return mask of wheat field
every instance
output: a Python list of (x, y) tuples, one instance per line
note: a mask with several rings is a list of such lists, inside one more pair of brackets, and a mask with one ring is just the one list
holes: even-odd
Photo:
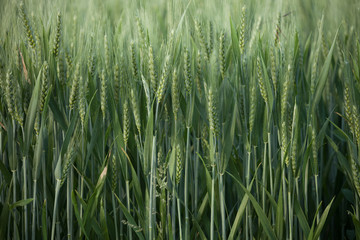
[(360, 239), (360, 44), (358, 27), (360, 23), (360, 3), (355, 0), (310, 1), (210, 0), (153, 0), (59, 1), (35, 0), (19, 1), (1, 1), (0, 16), (0, 239), (238, 239)]

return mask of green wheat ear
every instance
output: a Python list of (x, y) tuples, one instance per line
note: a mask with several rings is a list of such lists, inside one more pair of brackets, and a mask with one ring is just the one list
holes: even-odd
[(206, 42), (204, 34), (203, 29), (200, 22), (197, 20), (195, 20), (195, 29), (197, 33), (199, 40), (201, 46), (203, 50), (206, 54), (206, 60), (210, 61), (210, 53), (209, 48)]
[(353, 115), (353, 121), (355, 137), (356, 141), (360, 147), (360, 116), (356, 105), (353, 105), (352, 111)]
[(34, 125), (34, 127), (35, 133), (37, 137), (39, 136), (40, 128), (40, 115), (39, 111), (37, 111), (35, 120)]
[(105, 70), (102, 70), (101, 77), (101, 109), (103, 117), (104, 120), (106, 116), (106, 111), (107, 89), (107, 79), (105, 74)]
[(78, 96), (78, 92), (80, 77), (80, 67), (79, 62), (76, 66), (76, 67), (72, 83), (69, 100), (69, 106), (70, 110), (73, 110), (76, 104), (77, 98), (78, 100), (77, 94)]
[(115, 154), (113, 154), (111, 164), (112, 173), (111, 184), (111, 188), (112, 192), (115, 192), (117, 186), (118, 174), (118, 170), (117, 163), (116, 159)]
[(120, 69), (118, 64), (115, 64), (114, 69), (114, 75), (113, 73), (114, 79), (114, 95), (115, 103), (118, 103), (120, 98), (120, 78), (119, 73)]
[(353, 121), (353, 117), (351, 105), (351, 99), (350, 90), (347, 82), (345, 82), (344, 89), (344, 106), (345, 116), (347, 120), (347, 122), (351, 132), (354, 134), (355, 133), (354, 128)]
[(138, 104), (137, 97), (133, 88), (131, 88), (130, 95), (130, 97), (132, 105), (133, 113), (135, 120), (135, 124), (137, 128), (139, 135), (141, 135), (141, 127), (140, 112)]
[(181, 149), (179, 144), (177, 144), (176, 147), (176, 183), (178, 186), (179, 182), (180, 184), (181, 178), (183, 167), (183, 162)]
[(208, 51), (209, 51), (208, 55), (210, 56), (213, 51), (214, 47), (214, 27), (212, 21), (209, 21), (209, 44)]
[(81, 123), (83, 127), (85, 126), (85, 122), (86, 106), (86, 91), (87, 85), (85, 81), (81, 75), (79, 81), (80, 82), (79, 87), (79, 112)]
[(259, 55), (257, 58), (257, 75), (260, 88), (260, 92), (262, 97), (263, 97), (265, 103), (268, 103), (268, 97), (267, 92), (265, 88), (265, 84), (262, 71), (261, 61)]
[(105, 67), (107, 75), (111, 74), (110, 73), (110, 67), (111, 61), (110, 56), (111, 58), (110, 53), (110, 51), (108, 39), (107, 35), (105, 33), (104, 37), (104, 41), (105, 57)]
[(351, 158), (351, 168), (353, 181), (356, 191), (358, 195), (359, 197), (360, 195), (360, 181), (358, 169), (358, 166), (354, 158), (352, 156)]
[(197, 52), (196, 61), (196, 73), (195, 80), (198, 93), (201, 99), (202, 95), (202, 67), (201, 56), (201, 52), (199, 51)]
[(24, 6), (24, 2), (20, 2), (19, 8), (20, 12), (20, 16), (22, 21), (24, 30), (27, 37), (27, 40), (29, 44), (34, 51), (36, 50), (36, 44), (33, 31), (27, 14)]
[(65, 85), (66, 77), (69, 81), (70, 77), (69, 75), (67, 78), (66, 74), (70, 75), (70, 68), (69, 70), (68, 68), (66, 73), (64, 59), (62, 51), (60, 51), (59, 54), (57, 61), (57, 76), (59, 80), (60, 85)]
[(127, 97), (124, 101), (123, 108), (123, 131), (124, 145), (127, 146), (128, 144), (129, 135), (130, 131), (130, 127), (129, 110), (128, 101)]
[(164, 65), (160, 81), (158, 88), (156, 93), (158, 102), (160, 102), (162, 99), (164, 95), (166, 87), (167, 77), (168, 79), (168, 74), (170, 66), (169, 67), (170, 61), (170, 56), (166, 56)]
[[(65, 55), (66, 67), (66, 78), (69, 79), (70, 79), (73, 67), (73, 63), (71, 55), (67, 52), (69, 51), (65, 51)], [(58, 61), (62, 61), (62, 60), (58, 58)]]
[(313, 126), (311, 126), (312, 132), (311, 131), (312, 147), (312, 162), (314, 174), (317, 175), (318, 173), (318, 155), (317, 140), (316, 136), (315, 127)]
[(172, 79), (172, 90), (171, 88), (172, 104), (173, 112), (175, 120), (177, 120), (177, 117), (180, 106), (179, 97), (179, 93), (178, 78), (177, 74), (176, 69), (174, 69)]
[(88, 71), (91, 78), (92, 79), (94, 79), (95, 75), (96, 65), (96, 60), (95, 56), (92, 52), (91, 50), (90, 53), (88, 60)]
[(134, 41), (132, 41), (130, 47), (131, 45), (131, 55), (132, 71), (134, 79), (138, 79), (138, 68), (136, 54), (135, 44)]
[(220, 70), (221, 78), (224, 79), (225, 77), (225, 35), (223, 31), (220, 35), (219, 42), (219, 56)]
[(58, 57), (60, 45), (61, 39), (61, 25), (62, 23), (61, 18), (61, 14), (62, 13), (58, 12), (57, 16), (56, 33), (54, 41), (53, 54), (56, 56), (54, 57)]
[(190, 63), (191, 62), (189, 52), (187, 48), (185, 48), (184, 53), (184, 68), (185, 86), (187, 94), (191, 94), (192, 86), (191, 66)]
[(274, 46), (277, 47), (280, 41), (281, 27), (281, 15), (279, 14), (277, 19), (277, 23), (275, 28), (274, 39)]
[(245, 25), (246, 21), (245, 16), (246, 12), (246, 8), (244, 5), (242, 8), (240, 28), (239, 45), (241, 55), (245, 54), (244, 53), (245, 47)]
[(44, 107), (45, 99), (48, 92), (49, 85), (48, 78), (49, 70), (48, 63), (45, 61), (44, 63), (42, 75), (41, 95), (40, 102), (40, 112), (42, 112)]
[(14, 100), (14, 94), (13, 85), (14, 87), (13, 80), (13, 75), (11, 71), (9, 70), (6, 75), (5, 86), (5, 98), (7, 106), (7, 108), (9, 113), (12, 117), (14, 120), (14, 107), (15, 109), (13, 98)]
[(155, 67), (155, 61), (153, 53), (153, 49), (151, 45), (149, 47), (149, 61), (148, 65), (150, 78), (151, 88), (153, 92), (156, 92), (157, 88), (157, 77)]
[(75, 159), (76, 153), (74, 147), (72, 146), (66, 153), (65, 155), (64, 164), (60, 181), (60, 185), (62, 186), (67, 178), (69, 171)]
[(160, 147), (158, 152), (157, 159), (157, 166), (158, 164), (157, 173), (157, 184), (160, 189), (165, 189), (167, 185), (167, 167), (168, 167), (167, 163), (164, 158), (164, 154), (162, 148), (163, 147)]
[(274, 88), (275, 96), (277, 93), (277, 65), (275, 53), (276, 55), (276, 53), (274, 48), (271, 48), (270, 51), (271, 67), (271, 76)]
[(141, 47), (142, 50), (145, 50), (147, 46), (146, 36), (144, 28), (142, 23), (139, 17), (140, 16), (136, 16), (136, 21), (138, 33), (140, 39)]
[(253, 130), (254, 126), (256, 110), (256, 103), (257, 99), (256, 88), (254, 85), (251, 87), (250, 104), (249, 122), (249, 133), (251, 134)]
[(208, 113), (209, 125), (211, 132), (215, 135), (213, 136), (218, 136), (219, 134), (219, 121), (217, 112), (217, 108), (216, 104), (215, 95), (211, 86), (208, 91)]

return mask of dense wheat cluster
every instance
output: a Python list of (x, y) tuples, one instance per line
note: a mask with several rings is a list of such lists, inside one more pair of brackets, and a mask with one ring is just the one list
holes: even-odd
[(0, 22), (0, 239), (247, 239), (360, 239), (360, 42), (359, 38), (360, 4), (356, 0), (342, 1), (267, 1), (161, 0), (57, 1), (31, 0), (22, 2), (14, 0), (1, 2)]

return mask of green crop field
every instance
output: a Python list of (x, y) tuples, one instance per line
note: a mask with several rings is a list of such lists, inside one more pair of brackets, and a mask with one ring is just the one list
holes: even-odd
[(280, 239), (360, 239), (360, 2), (356, 0), (276, 0), (272, 1), (250, 0), (151, 0), (53, 0), (0, 0), (0, 239), (141, 239)]

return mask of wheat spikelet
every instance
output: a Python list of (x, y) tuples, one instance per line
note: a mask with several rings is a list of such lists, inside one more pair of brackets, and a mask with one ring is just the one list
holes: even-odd
[(90, 52), (90, 54), (88, 60), (88, 70), (89, 74), (92, 79), (95, 77), (96, 64), (96, 60), (95, 55)]
[(19, 99), (20, 97), (19, 89), (17, 86), (17, 84), (14, 79), (13, 73), (9, 70), (8, 71), (6, 75), (6, 76), (5, 97), (8, 109), (8, 111), (12, 117), (12, 118), (18, 122), (20, 126), (23, 126), (23, 115)]
[(127, 72), (125, 66), (125, 60), (123, 54), (121, 54), (120, 59), (119, 66), (120, 64), (120, 93), (123, 94), (125, 93), (125, 88), (128, 84), (128, 77)]
[[(297, 162), (296, 164), (297, 156), (297, 152), (298, 138), (298, 134), (296, 130), (295, 129), (295, 133), (291, 149), (291, 163), (292, 171), (294, 176), (297, 176), (296, 172), (297, 168)], [(297, 126), (293, 126), (294, 129)]]
[(204, 123), (201, 128), (201, 145), (204, 152), (205, 152), (209, 149), (208, 136), (209, 138), (208, 133), (208, 128), (205, 123)]
[(140, 40), (141, 49), (144, 50), (146, 49), (147, 45), (146, 40), (146, 36), (144, 28), (141, 22), (139, 17), (137, 15), (136, 17), (136, 21), (138, 33)]
[(196, 63), (196, 71), (195, 80), (198, 92), (200, 97), (202, 96), (202, 74), (201, 57), (201, 52), (199, 51), (197, 52)]
[(157, 161), (158, 168), (157, 169), (157, 179), (156, 177), (158, 187), (161, 189), (162, 189), (166, 188), (167, 184), (166, 178), (167, 176), (167, 164), (165, 160), (164, 162), (164, 155), (162, 147), (160, 147), (158, 152)]
[(175, 68), (173, 72), (172, 83), (172, 90), (171, 94), (172, 100), (172, 104), (173, 112), (175, 120), (177, 120), (177, 114), (180, 107), (179, 96), (179, 92), (178, 79), (176, 70)]
[(239, 99), (240, 99), (239, 102), (239, 112), (240, 118), (242, 123), (245, 123), (245, 94), (244, 86), (242, 84), (240, 88)]
[(127, 146), (128, 140), (129, 139), (130, 127), (129, 111), (128, 100), (126, 99), (124, 100), (123, 109), (123, 133), (124, 145)]
[(7, 106), (8, 111), (9, 113), (12, 117), (14, 120), (14, 107), (15, 109), (13, 98), (14, 98), (13, 87), (13, 75), (11, 71), (9, 70), (6, 75), (5, 86), (5, 98)]
[(203, 49), (203, 50), (206, 54), (206, 56), (205, 56), (207, 60), (210, 60), (209, 48), (208, 48), (203, 31), (201, 24), (196, 19), (195, 24), (195, 29), (197, 33), (200, 43), (200, 44)]
[[(283, 151), (285, 151), (287, 147), (288, 143), (288, 130), (287, 126), (288, 118), (288, 98), (290, 91), (290, 87), (291, 83), (290, 76), (291, 68), (289, 63), (288, 68), (288, 70), (286, 74), (285, 82), (283, 86), (281, 97), (281, 137), (282, 147)], [(288, 157), (286, 160), (286, 164), (288, 165)]]
[(69, 107), (71, 110), (74, 109), (75, 104), (76, 104), (78, 92), (79, 84), (80, 66), (81, 65), (77, 64), (76, 67), (72, 83), (71, 91), (70, 92), (69, 103)]
[(106, 116), (106, 97), (107, 79), (105, 75), (105, 71), (103, 68), (101, 75), (101, 105), (101, 109), (103, 117), (104, 120)]
[(79, 83), (80, 81), (79, 88), (79, 104), (78, 109), (79, 107), (79, 112), (81, 123), (83, 127), (85, 126), (85, 122), (86, 106), (86, 86), (87, 88), (85, 81), (84, 81), (82, 76), (80, 76)]
[(208, 91), (208, 111), (209, 125), (210, 129), (214, 135), (214, 136), (218, 136), (219, 134), (219, 122), (217, 113), (217, 109), (216, 105), (215, 96), (212, 87), (210, 87)]
[(69, 79), (70, 79), (71, 73), (73, 68), (73, 64), (72, 59), (70, 55), (67, 51), (65, 51), (65, 55), (66, 67), (67, 71), (66, 72), (66, 78)]
[(57, 57), (59, 53), (59, 49), (61, 40), (61, 14), (62, 13), (58, 12), (57, 16), (56, 33), (54, 41), (53, 51), (53, 55), (54, 53), (55, 57)]
[(319, 174), (318, 173), (318, 155), (317, 142), (315, 128), (314, 126), (311, 126), (312, 132), (311, 131), (312, 143), (312, 153), (313, 159), (312, 157), (313, 163), (313, 170), (315, 175)]
[(292, 127), (292, 137), (291, 156), (291, 164), (292, 170), (294, 177), (298, 177), (296, 172), (297, 170), (297, 149), (299, 133), (299, 127), (296, 125), (299, 124), (298, 118), (299, 120), (299, 112), (297, 102), (295, 102), (293, 113)]
[(356, 140), (360, 147), (360, 118), (357, 107), (355, 106), (357, 105), (353, 105), (352, 111), (353, 115), (353, 122), (355, 137)]
[(156, 92), (157, 88), (157, 77), (155, 69), (155, 61), (153, 53), (153, 49), (151, 45), (149, 47), (149, 62), (148, 64), (149, 68), (149, 72), (150, 78), (151, 88), (153, 92)]
[(167, 51), (166, 49), (167, 54), (171, 54), (173, 50), (174, 42), (174, 38), (175, 32), (176, 31), (172, 30), (171, 31), (168, 38), (169, 39), (167, 43)]
[(319, 33), (321, 40), (321, 49), (324, 57), (326, 57), (328, 54), (328, 50), (325, 37), (324, 32), (324, 16), (323, 16), (320, 21), (319, 26), (319, 32), (321, 33)]
[(259, 83), (261, 96), (262, 96), (266, 104), (267, 102), (268, 104), (268, 96), (265, 87), (265, 82), (264, 82), (262, 70), (260, 57), (258, 55), (257, 60), (257, 75)]
[(62, 171), (62, 173), (60, 181), (60, 185), (61, 187), (64, 183), (67, 177), (72, 164), (73, 164), (76, 154), (75, 156), (75, 152), (74, 147), (70, 147), (69, 145), (69, 148), (64, 157), (64, 165)]
[(41, 46), (41, 42), (40, 37), (37, 31), (34, 31), (35, 40), (36, 48), (35, 55), (36, 53), (36, 65), (38, 68), (41, 63), (42, 59), (42, 51), (43, 53)]
[(183, 167), (183, 162), (181, 149), (179, 144), (177, 144), (176, 147), (176, 184), (178, 184), (180, 183)]
[(111, 188), (112, 192), (115, 192), (116, 186), (117, 188), (118, 171), (116, 158), (115, 154), (113, 154), (111, 163), (112, 173), (111, 184)]
[(36, 136), (39, 136), (40, 130), (40, 115), (39, 111), (37, 111), (35, 120), (34, 124), (34, 128)]
[(246, 22), (245, 16), (246, 12), (246, 8), (244, 5), (242, 8), (241, 19), (240, 28), (239, 45), (241, 55), (245, 54), (244, 53), (245, 43), (245, 20)]
[(110, 53), (110, 51), (108, 39), (107, 35), (105, 33), (104, 37), (104, 41), (105, 57), (105, 66), (106, 72), (109, 76), (110, 72), (110, 67), (111, 61), (110, 56), (111, 58)]
[(162, 99), (163, 98), (166, 87), (166, 82), (168, 75), (169, 67), (170, 55), (166, 56), (164, 65), (160, 81), (158, 88), (156, 93), (158, 102), (160, 102)]
[(311, 82), (310, 91), (312, 95), (314, 95), (316, 84), (317, 68), (318, 60), (319, 50), (316, 50), (315, 53), (314, 59), (311, 70)]
[(277, 47), (280, 41), (281, 25), (281, 16), (279, 13), (277, 20), (277, 22), (274, 35), (274, 46)]
[(191, 66), (190, 63), (191, 62), (188, 49), (186, 48), (185, 47), (184, 54), (184, 68), (185, 86), (187, 94), (191, 94), (192, 86)]
[(221, 78), (224, 79), (225, 77), (225, 35), (223, 31), (220, 35), (219, 42), (219, 58), (220, 68)]
[(57, 74), (59, 81), (60, 85), (65, 85), (65, 81), (67, 72), (69, 72), (70, 74), (69, 68), (66, 73), (64, 60), (63, 55), (61, 50), (58, 56), (57, 62)]
[(23, 27), (27, 37), (28, 42), (31, 47), (35, 52), (36, 49), (36, 43), (34, 37), (33, 31), (31, 27), (30, 22), (27, 15), (24, 5), (24, 2), (21, 2), (19, 6), (20, 14), (21, 19), (23, 23)]
[(137, 128), (139, 134), (141, 135), (141, 128), (140, 113), (138, 104), (137, 100), (137, 96), (135, 96), (135, 93), (133, 89), (131, 89), (130, 94), (131, 101), (132, 105), (133, 113), (135, 120), (135, 124)]
[(131, 43), (131, 55), (132, 71), (134, 79), (137, 79), (138, 77), (138, 69), (136, 57), (136, 51), (135, 46), (133, 40)]
[(352, 180), (355, 187), (356, 193), (357, 191), (358, 196), (360, 196), (360, 184), (359, 179), (358, 166), (353, 157), (351, 157), (351, 164), (352, 178), (353, 178)]
[(49, 86), (48, 77), (48, 65), (46, 61), (44, 63), (42, 75), (41, 95), (40, 100), (40, 110), (39, 108), (40, 114), (43, 110), (46, 96), (47, 95)]
[(253, 130), (255, 120), (256, 106), (257, 97), (256, 92), (256, 87), (254, 85), (251, 87), (250, 104), (249, 122), (249, 133), (251, 134)]
[(119, 102), (119, 98), (120, 92), (119, 94), (120, 89), (120, 85), (119, 72), (119, 65), (117, 64), (115, 64), (114, 69), (114, 95), (115, 103), (118, 103)]
[(168, 111), (169, 107), (168, 109), (168, 104), (169, 103), (165, 102), (164, 107), (164, 118), (167, 125), (168, 123), (171, 119), (170, 118), (169, 109)]
[(276, 66), (275, 49), (271, 48), (270, 52), (271, 66), (271, 76), (274, 88), (275, 95), (277, 92), (277, 81)]
[(210, 56), (213, 51), (214, 41), (214, 29), (212, 21), (209, 21), (209, 44), (208, 51), (209, 51), (208, 55)]
[[(288, 142), (287, 135), (286, 121), (284, 120), (282, 120), (281, 125), (281, 143), (282, 151), (285, 153), (287, 146)], [(286, 165), (288, 166), (289, 165), (289, 161), (287, 156), (284, 160)]]
[(345, 116), (348, 122), (349, 127), (351, 132), (354, 134), (353, 118), (351, 106), (351, 101), (350, 90), (347, 82), (345, 82), (344, 89), (344, 104)]

